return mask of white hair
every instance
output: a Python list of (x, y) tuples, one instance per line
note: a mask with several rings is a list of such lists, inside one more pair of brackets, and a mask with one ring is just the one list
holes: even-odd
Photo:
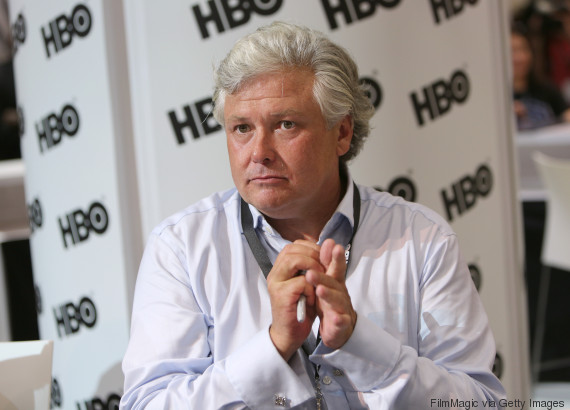
[(214, 105), (213, 114), (217, 121), (224, 125), (224, 107), (225, 97), (238, 91), (245, 82), (262, 74), (298, 68), (311, 70), (315, 77), (313, 88), (313, 95), (320, 108), (328, 127), (332, 127), (347, 115), (351, 116), (353, 123), (353, 137), (349, 151), (340, 158), (342, 163), (346, 163), (357, 155), (370, 131), (369, 121), (374, 113), (374, 108), (360, 83), (356, 64), (345, 49), (329, 40), (323, 33), (304, 27), (282, 22), (275, 22), (267, 26), (262, 27), (238, 41), (214, 71), (215, 90), (213, 97)]

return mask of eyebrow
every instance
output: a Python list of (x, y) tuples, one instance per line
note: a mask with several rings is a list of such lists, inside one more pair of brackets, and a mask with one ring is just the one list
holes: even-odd
[[(300, 116), (304, 115), (302, 112), (294, 109), (287, 109), (285, 110), (272, 113), (269, 114), (271, 117), (278, 118), (284, 117), (292, 115)], [(246, 116), (231, 115), (231, 116), (227, 118), (226, 122), (240, 122), (249, 120), (250, 117)]]

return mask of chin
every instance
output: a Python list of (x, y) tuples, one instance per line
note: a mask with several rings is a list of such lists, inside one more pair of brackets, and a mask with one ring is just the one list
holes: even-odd
[(268, 216), (274, 218), (279, 218), (279, 217), (287, 207), (288, 201), (284, 198), (280, 198), (272, 196), (264, 195), (254, 195), (247, 198), (243, 197), (246, 201), (256, 207), (259, 211)]

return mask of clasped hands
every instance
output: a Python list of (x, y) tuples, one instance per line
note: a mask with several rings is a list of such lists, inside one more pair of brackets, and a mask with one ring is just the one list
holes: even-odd
[[(286, 246), (278, 256), (267, 278), (273, 320), (270, 329), (271, 341), (287, 362), (308, 336), (315, 318), (320, 317), (320, 333), (323, 344), (332, 349), (340, 348), (351, 336), (356, 323), (356, 313), (353, 308), (345, 283), (346, 262), (344, 247), (327, 238), (321, 246), (306, 240), (298, 240)], [(297, 302), (302, 294), (306, 296), (306, 319), (301, 324), (297, 320)], [(306, 271), (305, 275), (298, 275), (298, 271)]]

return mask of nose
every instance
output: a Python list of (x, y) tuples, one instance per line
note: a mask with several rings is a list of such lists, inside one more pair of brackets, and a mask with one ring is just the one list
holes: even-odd
[(275, 147), (274, 147), (272, 134), (265, 129), (257, 128), (252, 143), (253, 144), (252, 151), (252, 161), (256, 163), (261, 163), (266, 164), (271, 162), (275, 160)]

